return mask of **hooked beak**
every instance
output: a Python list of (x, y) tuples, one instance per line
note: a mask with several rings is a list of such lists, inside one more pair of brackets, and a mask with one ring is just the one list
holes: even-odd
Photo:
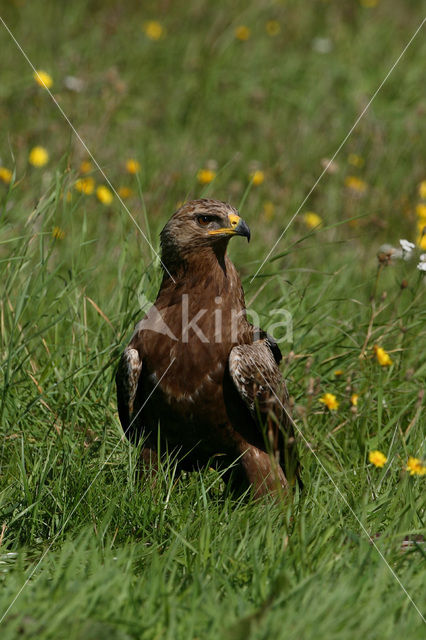
[(228, 217), (230, 226), (222, 228), (209, 231), (210, 235), (224, 234), (229, 235), (237, 235), (241, 236), (246, 237), (249, 243), (251, 237), (250, 230), (248, 226), (244, 220), (239, 216), (235, 214), (229, 214)]

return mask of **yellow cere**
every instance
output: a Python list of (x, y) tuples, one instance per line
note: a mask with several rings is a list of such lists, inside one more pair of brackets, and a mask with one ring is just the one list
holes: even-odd
[(96, 196), (97, 198), (102, 204), (107, 205), (111, 204), (113, 200), (113, 194), (108, 187), (104, 185), (101, 185), (97, 187), (96, 192)]
[(335, 395), (327, 392), (318, 401), (322, 403), (331, 411), (337, 410), (339, 406), (339, 402), (337, 400)]
[(50, 89), (51, 88), (53, 84), (53, 79), (47, 72), (40, 70), (34, 72), (33, 76), (38, 85), (44, 88)]
[(387, 457), (381, 452), (377, 450), (374, 450), (369, 452), (369, 462), (373, 464), (375, 466), (381, 468), (385, 465), (387, 461)]
[(40, 168), (47, 164), (49, 160), (49, 156), (48, 152), (44, 147), (40, 146), (36, 146), (30, 151), (29, 156), (29, 163), (35, 167)]

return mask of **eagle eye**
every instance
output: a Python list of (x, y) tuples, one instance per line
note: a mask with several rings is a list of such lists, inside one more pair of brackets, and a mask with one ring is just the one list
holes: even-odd
[(205, 227), (211, 222), (211, 217), (206, 215), (201, 215), (197, 216), (197, 221), (200, 226)]

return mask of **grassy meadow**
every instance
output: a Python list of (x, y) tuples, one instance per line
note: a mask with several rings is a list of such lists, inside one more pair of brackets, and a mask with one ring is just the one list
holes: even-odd
[[(392, 0), (225, 1), (151, 2), (17, 0), (2, 4), (0, 14), (36, 70), (46, 72), (37, 76), (1, 21), (0, 142), (0, 310), (1, 352), (0, 387), (0, 631), (2, 640), (14, 638), (61, 639), (285, 639), (424, 638), (425, 629), (425, 428), (425, 275), (417, 266), (426, 246), (425, 112), (424, 70), (426, 25), (421, 29), (335, 158), (336, 151), (424, 18), (424, 3)], [(170, 459), (154, 489), (137, 479), (138, 450), (123, 440), (115, 403), (114, 368), (146, 301), (154, 300), (159, 283), (158, 233), (181, 201), (206, 195), (233, 203), (252, 229), (251, 245), (235, 238), (229, 251), (242, 277), (248, 303), (267, 330), (282, 319), (282, 308), (292, 316), (292, 337), (281, 342), (302, 461), (304, 489), (282, 504), (226, 494), (219, 472), (208, 469), (176, 479), (174, 459)], [(86, 146), (82, 145), (46, 89), (47, 85)], [(399, 258), (401, 237), (417, 246)], [(262, 260), (283, 234), (264, 266)]]

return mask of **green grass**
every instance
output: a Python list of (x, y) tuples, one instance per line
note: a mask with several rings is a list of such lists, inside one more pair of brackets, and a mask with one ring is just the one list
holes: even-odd
[[(135, 193), (125, 202), (156, 249), (159, 230), (182, 199), (208, 194), (239, 206), (253, 233), (251, 245), (233, 240), (229, 251), (243, 278), (247, 300), (266, 329), (282, 318), (278, 309), (286, 308), (293, 317), (293, 342), (282, 344), (286, 376), (298, 427), (305, 490), (284, 505), (226, 495), (219, 473), (209, 469), (177, 479), (171, 459), (154, 489), (137, 479), (138, 451), (123, 441), (115, 406), (114, 366), (140, 315), (140, 298), (154, 299), (160, 278), (158, 261), (116, 198), (108, 207), (73, 187), (85, 153), (45, 91), (35, 85), (30, 67), (0, 24), (2, 58), (0, 115), (5, 126), (0, 141), (0, 165), (16, 172), (11, 186), (0, 183), (1, 380), (0, 527), (4, 524), (0, 548), (0, 625), (2, 639), (15, 638), (312, 638), (423, 638), (425, 625), (401, 585), (424, 614), (425, 545), (418, 543), (401, 552), (403, 538), (424, 535), (424, 479), (405, 472), (408, 456), (424, 457), (425, 318), (424, 283), (414, 258), (379, 269), (376, 254), (383, 241), (396, 245), (402, 236), (415, 241), (419, 182), (424, 179), (424, 29), (417, 37), (337, 157), (337, 171), (325, 175), (256, 279), (250, 280), (322, 171), (322, 159), (331, 157), (423, 18), (422, 2), (382, 2), (370, 10), (355, 2), (297, 2), (209, 3), (199, 0), (181, 4), (95, 2), (47, 3), (10, 3), (1, 14), (35, 65), (53, 75), (53, 92), (114, 186), (129, 186)], [(37, 144), (49, 149), (50, 163), (38, 170), (27, 164), (28, 151)], [(140, 27), (149, 19), (159, 19), (168, 32), (158, 43), (148, 40)], [(218, 176), (207, 188), (198, 184), (196, 174), (213, 160)], [(390, 351), (394, 365), (381, 368), (373, 355), (375, 343)], [(368, 184), (360, 197), (344, 186), (347, 176), (357, 176)], [(323, 219), (322, 229), (308, 230), (302, 214), (315, 210)], [(368, 451), (382, 450), (389, 460), (382, 470), (368, 463)], [(337, 395), (338, 411), (330, 413), (318, 400), (325, 391)], [(125, 160), (138, 158), (143, 169), (137, 178), (125, 173)], [(252, 28), (249, 41), (237, 42), (233, 30), (242, 23)], [(249, 174), (257, 167), (265, 171), (264, 183), (251, 188)], [(278, 20), (282, 32), (273, 39), (264, 30), (267, 20)], [(81, 93), (65, 89), (67, 75), (83, 80)], [(366, 163), (357, 169), (348, 162), (349, 153), (361, 155)], [(328, 38), (332, 51), (320, 54), (316, 38)], [(65, 232), (63, 240), (51, 237), (55, 225)], [(360, 394), (356, 411), (351, 405), (351, 394)], [(95, 169), (92, 175), (97, 184), (106, 182)], [(273, 214), (265, 214), (265, 202), (274, 204)]]

